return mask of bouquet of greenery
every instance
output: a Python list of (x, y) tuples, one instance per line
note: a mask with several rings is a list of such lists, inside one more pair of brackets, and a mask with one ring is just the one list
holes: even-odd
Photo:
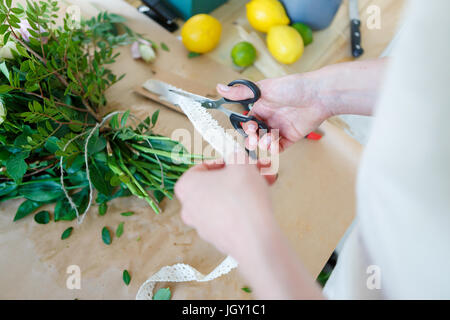
[[(142, 52), (152, 53), (155, 45), (127, 27), (123, 18), (117, 15), (104, 12), (93, 18), (77, 23), (66, 13), (62, 26), (57, 26), (58, 2), (49, 0), (27, 2), (26, 8), (20, 6), (13, 7), (11, 0), (0, 0), (0, 126), (0, 201), (18, 198), (26, 199), (19, 207), (14, 220), (21, 219), (45, 204), (55, 203), (54, 221), (82, 219), (94, 200), (95, 189), (100, 214), (106, 214), (107, 202), (115, 198), (133, 195), (146, 200), (156, 213), (160, 212), (159, 202), (165, 197), (172, 198), (174, 184), (181, 174), (188, 169), (194, 157), (177, 142), (152, 132), (158, 117), (158, 111), (141, 122), (128, 112), (113, 112), (105, 115), (102, 111), (106, 105), (105, 91), (124, 76), (117, 77), (107, 66), (115, 62), (118, 54), (113, 51), (118, 46), (127, 45), (138, 41)], [(149, 48), (142, 48), (143, 43), (149, 44)], [(126, 124), (133, 121), (133, 127)], [(48, 221), (48, 215), (42, 218)]]

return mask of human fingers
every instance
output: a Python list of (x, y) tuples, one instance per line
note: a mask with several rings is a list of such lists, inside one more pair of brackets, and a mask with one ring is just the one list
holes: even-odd
[(248, 99), (253, 97), (253, 92), (247, 87), (243, 85), (229, 86), (222, 84), (218, 84), (216, 88), (219, 94), (228, 99), (233, 100), (241, 100)]

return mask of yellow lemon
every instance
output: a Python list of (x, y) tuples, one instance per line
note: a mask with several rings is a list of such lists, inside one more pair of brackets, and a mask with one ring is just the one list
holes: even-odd
[(287, 25), (291, 22), (288, 17), (282, 4), (277, 0), (253, 0), (246, 4), (246, 8), (247, 18), (252, 27), (257, 30), (266, 33), (272, 26), (281, 25)]
[(189, 51), (197, 53), (205, 53), (210, 51), (216, 47), (219, 43), (222, 29), (220, 22), (215, 18), (207, 14), (197, 14), (186, 21), (182, 28), (181, 32), (182, 42)]
[(273, 57), (278, 61), (284, 64), (291, 64), (298, 60), (303, 54), (304, 50), (304, 44), (303, 40), (301, 36), (297, 30), (292, 27), (288, 26), (283, 26), (275, 26), (270, 29), (267, 35), (267, 39), (266, 39), (268, 48)]

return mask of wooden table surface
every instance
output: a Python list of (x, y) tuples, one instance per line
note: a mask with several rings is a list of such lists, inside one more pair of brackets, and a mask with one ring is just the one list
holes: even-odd
[[(301, 59), (291, 65), (282, 65), (270, 57), (272, 66), (268, 67), (268, 63), (264, 63), (259, 69), (253, 66), (240, 71), (234, 67), (230, 57), (230, 52), (233, 45), (244, 40), (238, 29), (245, 30), (248, 34), (252, 34), (265, 44), (265, 35), (252, 29), (248, 23), (246, 16), (245, 4), (249, 1), (235, 0), (231, 0), (210, 13), (221, 22), (223, 29), (221, 41), (218, 47), (207, 55), (219, 63), (230, 67), (241, 73), (246, 78), (253, 80), (259, 80), (265, 78), (300, 72), (312, 71), (327, 65), (340, 62), (353, 60), (350, 53), (350, 31), (348, 11), (348, 0), (344, 0), (330, 27), (322, 31), (314, 31), (314, 42), (305, 48), (305, 52)], [(390, 43), (398, 29), (406, 1), (402, 0), (360, 0), (359, 3), (362, 26), (361, 30), (362, 36), (362, 43), (365, 53), (360, 59), (370, 59), (379, 57)], [(374, 8), (380, 10), (380, 29), (369, 29), (367, 22), (373, 13)], [(125, 0), (137, 7), (142, 3), (138, 0)], [(260, 57), (264, 55), (270, 55), (265, 47), (265, 52), (258, 51)], [(179, 35), (180, 29), (174, 34)], [(180, 20), (180, 26), (184, 22)]]

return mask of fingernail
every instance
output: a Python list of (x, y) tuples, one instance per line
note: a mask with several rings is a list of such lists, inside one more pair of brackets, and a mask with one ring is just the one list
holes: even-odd
[(219, 90), (224, 91), (224, 92), (229, 91), (230, 87), (222, 84), (218, 84), (217, 86)]
[(249, 123), (247, 126), (247, 131), (256, 132), (257, 127), (253, 123)]
[(265, 136), (262, 140), (261, 138), (262, 142), (261, 140), (261, 145), (265, 147), (269, 145), (271, 141), (271, 140), (270, 136)]

